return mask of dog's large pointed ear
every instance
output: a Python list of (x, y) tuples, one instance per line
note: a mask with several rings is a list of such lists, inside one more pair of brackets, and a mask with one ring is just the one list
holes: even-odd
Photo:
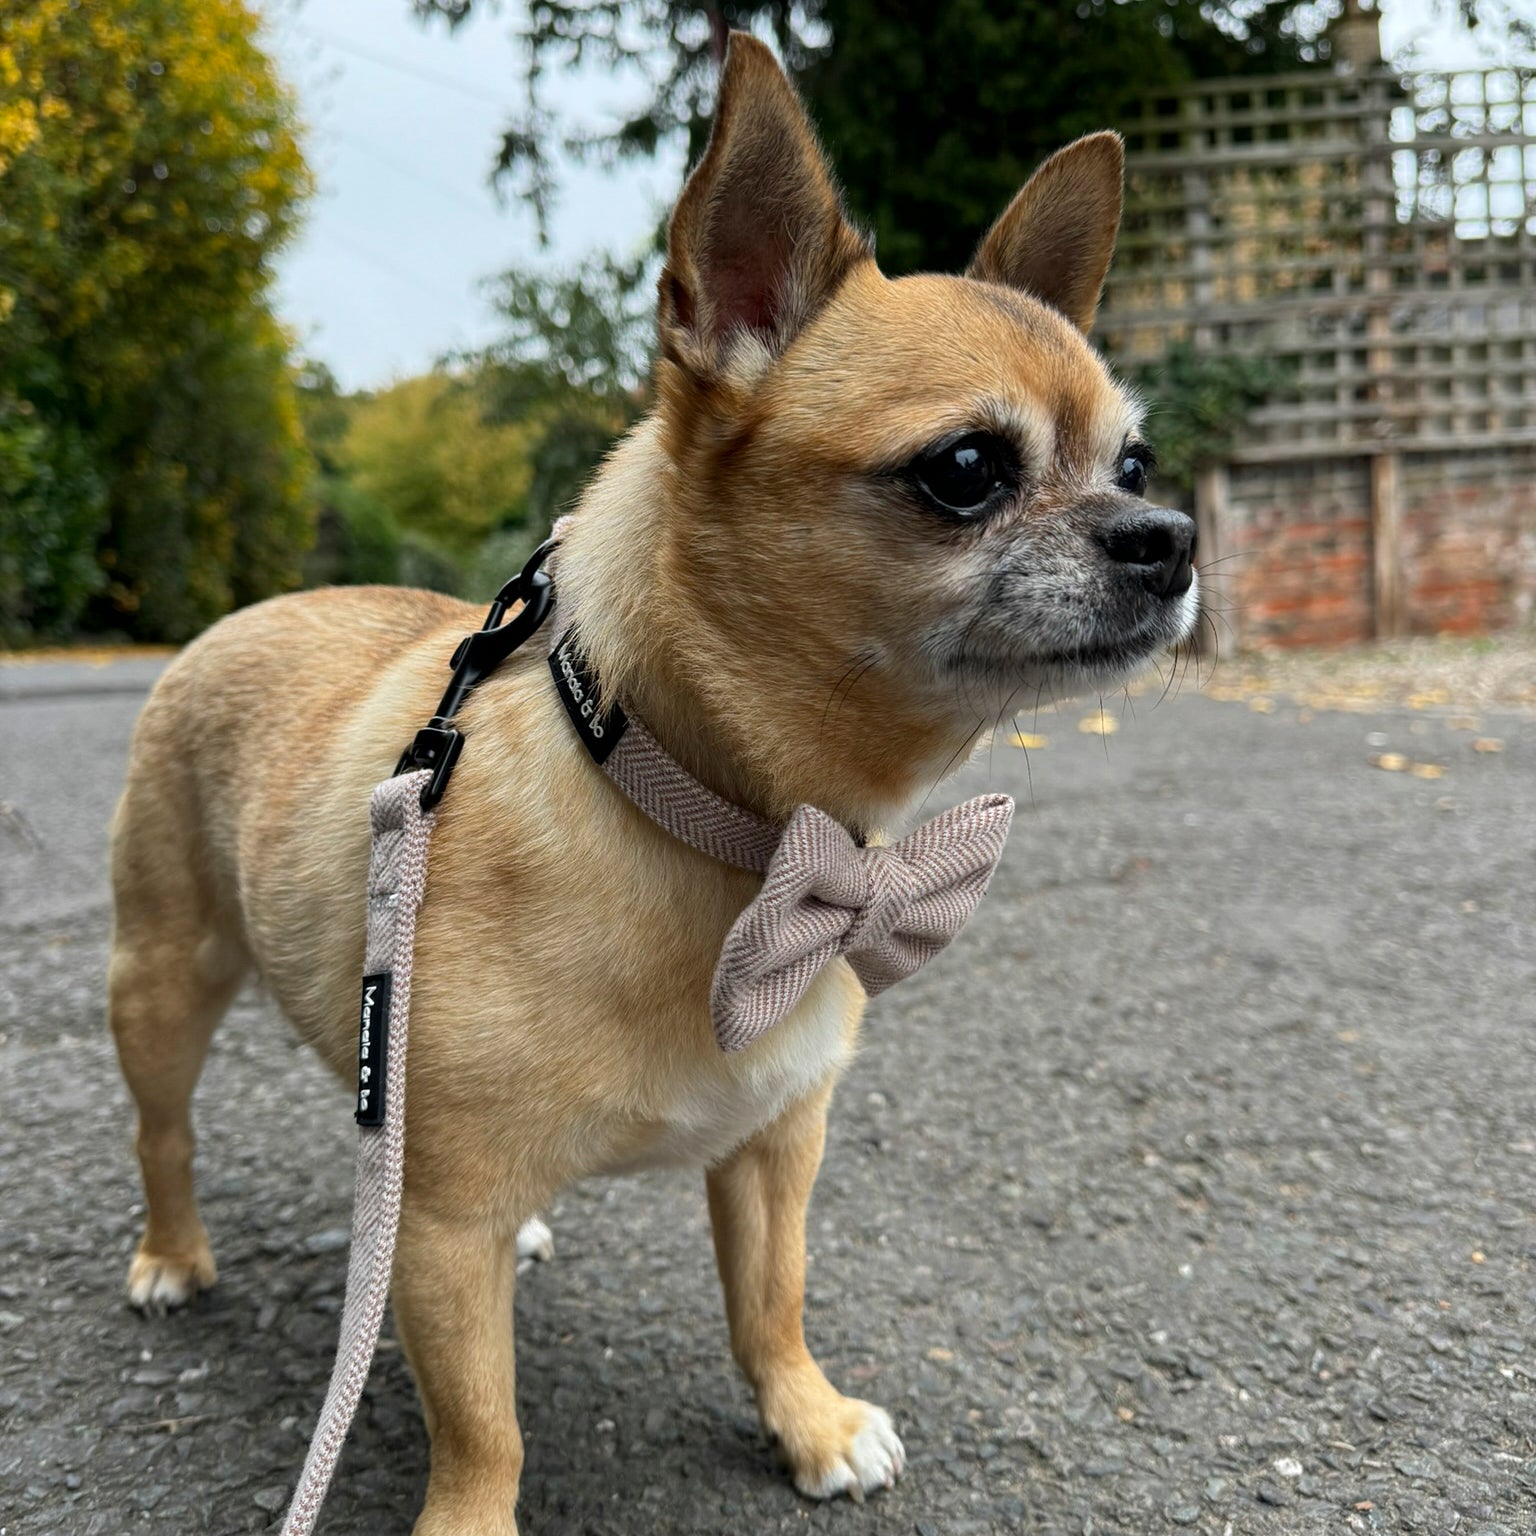
[(711, 138), (705, 153), (684, 189), (670, 222), (667, 259), (659, 284), (659, 329), (663, 351), (691, 371), (710, 375), (723, 363), (737, 335), (747, 333), (776, 355), (832, 294), (854, 264), (871, 256), (867, 244), (848, 224), (806, 111), (768, 47), (739, 31), (730, 36)]
[(1123, 202), (1124, 150), (1118, 133), (1100, 132), (1082, 138), (1049, 157), (1018, 194), (985, 237), (965, 274), (969, 277), (1022, 289), (1062, 312), (1084, 332), (1091, 330), (1117, 236)]

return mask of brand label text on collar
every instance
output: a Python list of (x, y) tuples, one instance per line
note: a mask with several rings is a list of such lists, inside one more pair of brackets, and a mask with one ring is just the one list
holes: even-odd
[(355, 1119), (360, 1126), (376, 1127), (384, 1124), (386, 1102), (389, 1016), (392, 988), (392, 972), (387, 971), (363, 977), (360, 1007), (357, 1097)]
[(573, 629), (568, 631), (550, 657), (550, 666), (560, 698), (581, 740), (595, 763), (603, 764), (627, 728), (628, 721), (621, 707), (616, 704), (600, 709), (598, 686), (577, 643)]

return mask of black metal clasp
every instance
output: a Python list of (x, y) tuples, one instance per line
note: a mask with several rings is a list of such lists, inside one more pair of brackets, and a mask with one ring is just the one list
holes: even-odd
[[(430, 768), (432, 776), (419, 797), (423, 811), (432, 810), (442, 797), (464, 745), (464, 734), (451, 724), (473, 690), (541, 627), (554, 605), (555, 590), (552, 576), (541, 568), (559, 541), (550, 539), (535, 550), (519, 574), (503, 586), (494, 599), (481, 629), (463, 638), (449, 662), (454, 674), (431, 721), (420, 730), (397, 764), (395, 774)], [(501, 621), (514, 602), (523, 604), (507, 623)]]

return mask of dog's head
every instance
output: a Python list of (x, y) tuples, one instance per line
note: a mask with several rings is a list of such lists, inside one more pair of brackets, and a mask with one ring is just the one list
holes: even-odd
[(1198, 610), (1192, 521), (1143, 499), (1151, 454), (1141, 435), (1142, 411), (1086, 342), (1120, 222), (1123, 153), (1115, 134), (1087, 136), (1049, 159), (996, 222), (964, 276), (883, 277), (867, 241), (849, 225), (805, 112), (768, 49), (740, 34), (730, 42), (712, 140), (675, 209), (660, 287), (657, 431), (668, 475), (662, 565), (692, 618), (690, 648), (737, 701), (780, 716), (863, 717), (931, 737), (934, 751), (1039, 700), (1116, 685), (1192, 630)]

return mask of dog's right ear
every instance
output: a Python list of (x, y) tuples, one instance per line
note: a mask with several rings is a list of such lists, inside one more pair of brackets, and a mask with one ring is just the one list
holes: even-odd
[(1091, 330), (1117, 237), (1123, 201), (1124, 149), (1118, 133), (1098, 132), (1079, 139), (1047, 159), (987, 233), (966, 273), (968, 277), (1022, 289), (1065, 314), (1085, 333)]
[(706, 379), (717, 375), (740, 338), (746, 335), (776, 356), (834, 292), (853, 265), (872, 257), (866, 242), (847, 224), (829, 171), (804, 108), (768, 47), (746, 33), (730, 35), (711, 137), (706, 152), (686, 184), (670, 223), (667, 260), (659, 284), (659, 333), (663, 353), (693, 375)]

